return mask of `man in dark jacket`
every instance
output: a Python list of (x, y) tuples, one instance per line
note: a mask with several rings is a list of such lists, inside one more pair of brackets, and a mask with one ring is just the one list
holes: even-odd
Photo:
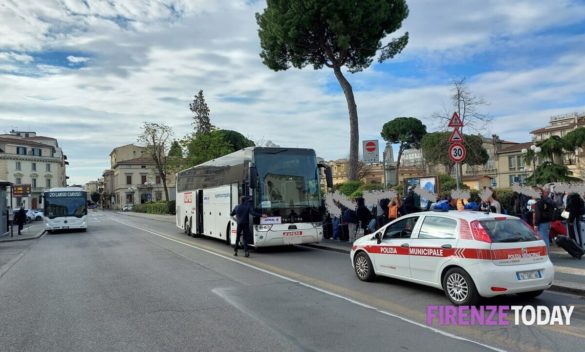
[(237, 226), (237, 230), (236, 241), (234, 251), (234, 256), (237, 256), (238, 249), (238, 245), (241, 238), (245, 253), (245, 257), (249, 257), (248, 244), (248, 239), (250, 235), (250, 215), (255, 216), (260, 216), (262, 215), (254, 211), (251, 203), (245, 195), (240, 198), (240, 204), (235, 207), (231, 212), (231, 216), (236, 218)]
[(364, 234), (368, 232), (365, 231), (367, 231), (368, 225), (373, 218), (372, 214), (369, 209), (365, 206), (365, 202), (364, 198), (360, 197), (356, 199), (357, 205), (356, 214), (358, 222), (363, 230), (364, 230)]
[(14, 217), (14, 221), (18, 226), (18, 235), (21, 235), (21, 232), (23, 228), (23, 226), (26, 222), (26, 212), (24, 209), (24, 207), (21, 207)]
[(547, 246), (547, 251), (550, 251), (550, 241), (549, 237), (550, 227), (550, 223), (552, 222), (554, 215), (555, 204), (548, 195), (546, 191), (542, 190), (541, 193), (541, 197), (537, 201), (535, 205), (534, 225), (540, 234)]
[(585, 213), (585, 204), (581, 196), (577, 193), (570, 193), (567, 197), (565, 210), (569, 212), (569, 217), (567, 220), (567, 224), (569, 237), (581, 245), (580, 241), (577, 241), (577, 236), (579, 236), (581, 231), (581, 224), (580, 220), (581, 216)]
[[(403, 203), (404, 211), (408, 214), (416, 212), (420, 211), (419, 210), (420, 198), (415, 194), (414, 189), (417, 186), (409, 186), (408, 191)], [(418, 198), (418, 203), (417, 201)]]

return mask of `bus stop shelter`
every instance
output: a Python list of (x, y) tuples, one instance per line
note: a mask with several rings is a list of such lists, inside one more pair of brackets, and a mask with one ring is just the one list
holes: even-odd
[(7, 200), (7, 188), (12, 186), (12, 183), (4, 180), (0, 180), (0, 235), (3, 234), (9, 230), (8, 224), (9, 214)]

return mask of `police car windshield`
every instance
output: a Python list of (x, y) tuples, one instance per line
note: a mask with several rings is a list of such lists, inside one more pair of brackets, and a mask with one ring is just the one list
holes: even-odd
[(533, 230), (525, 223), (518, 219), (508, 218), (504, 220), (488, 219), (478, 221), (487, 232), (493, 243), (516, 242), (522, 242), (537, 241), (539, 239)]

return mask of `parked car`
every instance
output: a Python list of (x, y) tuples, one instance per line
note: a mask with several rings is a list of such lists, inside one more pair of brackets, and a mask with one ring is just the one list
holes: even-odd
[(133, 205), (134, 204), (126, 204), (122, 209), (122, 211), (132, 211)]
[(429, 211), (410, 214), (397, 219), (376, 231), (355, 241), (350, 252), (351, 262), (358, 278), (363, 281), (371, 281), (378, 275), (396, 278), (442, 289), (454, 305), (474, 305), (482, 298), (506, 294), (517, 294), (526, 298), (536, 297), (553, 284), (554, 268), (548, 256), (546, 245), (538, 233), (521, 219), (508, 215), (470, 211)]

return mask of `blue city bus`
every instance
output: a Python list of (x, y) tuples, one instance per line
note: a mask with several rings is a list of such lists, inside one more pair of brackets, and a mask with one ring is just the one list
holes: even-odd
[(77, 187), (63, 187), (61, 188), (53, 188), (44, 192), (44, 217), (45, 227), (48, 232), (52, 232), (58, 230), (66, 230), (77, 229), (83, 231), (87, 231), (87, 193), (83, 188)]

